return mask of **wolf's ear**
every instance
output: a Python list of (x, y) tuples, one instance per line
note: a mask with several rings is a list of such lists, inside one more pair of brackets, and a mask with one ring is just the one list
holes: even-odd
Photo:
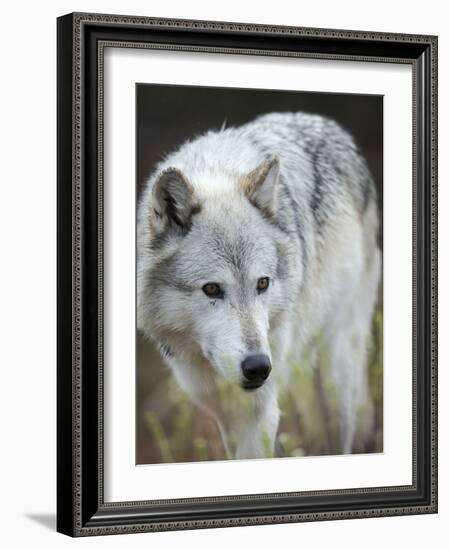
[(273, 215), (276, 209), (277, 182), (279, 175), (279, 162), (277, 158), (272, 158), (263, 162), (248, 174), (242, 177), (239, 182), (241, 188), (250, 201), (257, 207)]
[(153, 224), (156, 230), (163, 230), (168, 223), (187, 232), (190, 228), (192, 215), (199, 211), (199, 204), (195, 201), (193, 187), (181, 171), (175, 168), (168, 168), (161, 173), (154, 184), (153, 191)]

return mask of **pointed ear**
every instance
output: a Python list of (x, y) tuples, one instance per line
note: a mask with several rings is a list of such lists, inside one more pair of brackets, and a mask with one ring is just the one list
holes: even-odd
[(263, 162), (248, 174), (244, 176), (240, 179), (240, 187), (252, 204), (272, 215), (275, 213), (276, 207), (277, 183), (279, 174), (279, 162), (277, 158), (272, 158)]
[(157, 179), (153, 187), (153, 224), (156, 230), (161, 230), (170, 225), (174, 228), (181, 229), (186, 232), (190, 229), (192, 214), (199, 212), (199, 204), (195, 201), (193, 187), (181, 171), (175, 168), (168, 168), (161, 173)]

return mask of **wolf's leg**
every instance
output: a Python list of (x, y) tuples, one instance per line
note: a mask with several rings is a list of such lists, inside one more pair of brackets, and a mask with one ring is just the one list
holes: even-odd
[(202, 371), (172, 357), (166, 359), (179, 385), (189, 396), (199, 409), (213, 418), (217, 424), (225, 450), (227, 458), (261, 458), (273, 456), (274, 445), (279, 419), (279, 412), (277, 400), (277, 392), (274, 380), (269, 380), (260, 388), (252, 392), (247, 392), (233, 384), (220, 390), (214, 377), (210, 375), (211, 369)]
[[(365, 269), (359, 285), (352, 294), (348, 293), (345, 300), (340, 303), (338, 315), (334, 318), (329, 336), (329, 356), (331, 372), (338, 395), (339, 407), (340, 451), (346, 454), (352, 452), (357, 423), (357, 410), (361, 405), (368, 411), (372, 409), (369, 396), (367, 365), (367, 349), (373, 313), (377, 297), (377, 289), (380, 267), (380, 258), (377, 250), (373, 254)], [(365, 432), (370, 430), (365, 426)], [(363, 434), (365, 439), (367, 434)]]
[(254, 396), (247, 396), (254, 400), (254, 414), (240, 418), (239, 425), (231, 428), (235, 434), (236, 438), (236, 445), (235, 458), (264, 458), (273, 457), (275, 442), (280, 416), (277, 399), (277, 392), (274, 382), (268, 382), (261, 388), (255, 392)]
[(329, 347), (331, 373), (337, 393), (338, 408), (340, 451), (344, 454), (352, 453), (358, 420), (358, 411), (360, 407), (370, 411), (370, 399), (368, 386), (367, 359), (367, 347), (370, 322), (352, 322), (348, 320), (348, 325), (341, 331), (335, 334)]
[(171, 370), (179, 386), (189, 397), (192, 401), (201, 411), (209, 416), (216, 422), (227, 458), (233, 458), (234, 453), (231, 447), (228, 435), (227, 425), (215, 379), (211, 374), (211, 369), (201, 369), (188, 364), (186, 361), (181, 361), (173, 355), (169, 356), (165, 355), (165, 361)]
[(241, 425), (238, 431), (238, 439), (236, 453), (236, 458), (260, 458), (274, 456), (280, 415), (278, 403), (278, 392), (289, 387), (291, 372), (289, 362), (293, 339), (293, 332), (292, 311), (286, 311), (282, 319), (277, 321), (277, 328), (270, 334), (270, 344), (272, 365), (273, 369), (269, 380), (264, 387), (255, 392), (257, 413), (252, 417), (246, 417), (246, 423)]
[(346, 349), (345, 358), (341, 357), (337, 360), (345, 362), (340, 370), (345, 371), (341, 378), (341, 382), (339, 385), (339, 412), (340, 450), (343, 454), (347, 454), (351, 453), (354, 439), (356, 423), (356, 409), (358, 385), (356, 381), (356, 372), (358, 368), (364, 368), (364, 359), (351, 351), (348, 346)]
[[(231, 459), (258, 458), (267, 458), (273, 456), (280, 415), (277, 400), (277, 393), (274, 382), (267, 382), (263, 387), (253, 392), (246, 392), (238, 387), (233, 389), (238, 395), (229, 394), (229, 399), (226, 404), (220, 402), (220, 391), (215, 392), (196, 400), (197, 406), (215, 419), (221, 435), (227, 458)], [(231, 414), (229, 408), (233, 409)]]

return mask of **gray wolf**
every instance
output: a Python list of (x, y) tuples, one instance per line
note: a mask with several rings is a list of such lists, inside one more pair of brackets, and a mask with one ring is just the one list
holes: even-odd
[[(138, 207), (137, 247), (137, 327), (156, 344), (180, 386), (201, 410), (215, 418), (229, 459), (273, 456), (280, 414), (278, 393), (289, 386), (292, 362), (307, 351), (312, 366), (317, 341), (326, 346), (330, 373), (338, 400), (338, 447), (335, 452), (352, 453), (360, 406), (370, 403), (367, 381), (367, 341), (378, 290), (382, 258), (377, 243), (378, 218), (375, 186), (366, 163), (350, 134), (334, 121), (317, 115), (299, 112), (266, 114), (242, 126), (212, 131), (188, 141), (162, 160), (148, 179)], [(233, 407), (223, 401), (222, 383), (234, 388)]]

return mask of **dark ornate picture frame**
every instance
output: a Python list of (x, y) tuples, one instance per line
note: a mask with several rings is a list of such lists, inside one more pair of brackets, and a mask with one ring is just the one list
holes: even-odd
[[(303, 28), (76, 13), (58, 18), (58, 127), (58, 262), (58, 383), (58, 454), (57, 531), (73, 536), (80, 536), (185, 529), (430, 513), (437, 512), (437, 37), (430, 36)], [(310, 492), (153, 500), (149, 486), (147, 501), (104, 503), (103, 486), (103, 119), (103, 53), (106, 46), (220, 53), (224, 55), (240, 54), (410, 64), (413, 72), (413, 295), (413, 460), (412, 485)]]

